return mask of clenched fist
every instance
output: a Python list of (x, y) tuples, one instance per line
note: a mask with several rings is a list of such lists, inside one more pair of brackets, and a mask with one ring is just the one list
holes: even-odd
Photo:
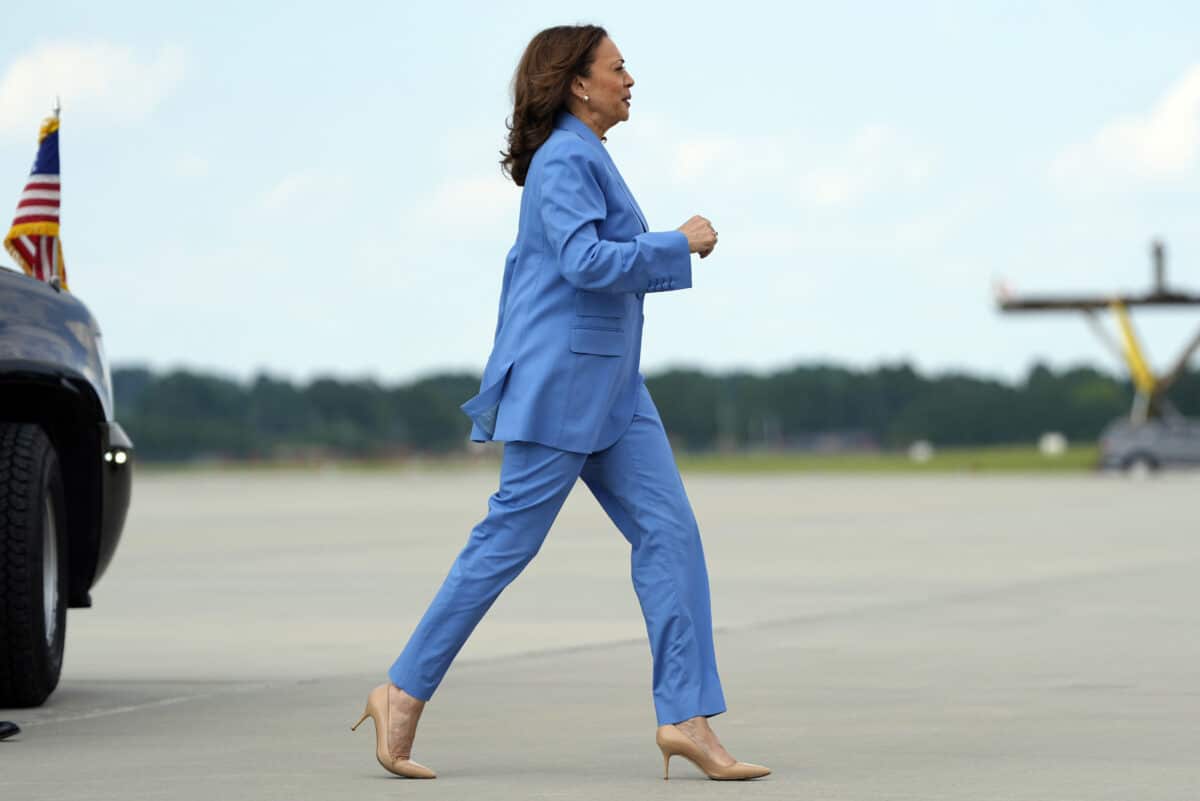
[(713, 228), (710, 221), (706, 218), (696, 214), (677, 229), (686, 235), (690, 253), (698, 253), (702, 259), (710, 254), (717, 244), (717, 233)]

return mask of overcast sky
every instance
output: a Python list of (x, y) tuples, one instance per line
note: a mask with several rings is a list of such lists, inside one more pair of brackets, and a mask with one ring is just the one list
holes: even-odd
[[(591, 21), (606, 26), (635, 79), (631, 119), (610, 131), (608, 147), (655, 231), (675, 228), (695, 212), (712, 218), (722, 240), (712, 257), (694, 260), (694, 289), (647, 296), (643, 372), (674, 366), (763, 370), (822, 359), (860, 368), (905, 359), (925, 370), (965, 369), (1011, 379), (1023, 375), (1032, 362), (1114, 364), (1076, 316), (1010, 317), (995, 312), (992, 285), (1003, 279), (1013, 291), (1141, 289), (1150, 282), (1149, 240), (1166, 238), (1171, 281), (1200, 292), (1200, 4), (1163, 2), (575, 3), (88, 3), (16, 4), (0, 27), (0, 209), (15, 204), (33, 155), (39, 121), (62, 96), (63, 244), (72, 288), (99, 318), (112, 363), (214, 369), (243, 379), (261, 370), (305, 381), (318, 374), (397, 381), (443, 369), (480, 370), (490, 350), (505, 255), (515, 239), (519, 190), (498, 171), (512, 70), (531, 35), (549, 25)], [(1163, 367), (1200, 323), (1200, 314), (1146, 312), (1136, 317), (1154, 364)]]

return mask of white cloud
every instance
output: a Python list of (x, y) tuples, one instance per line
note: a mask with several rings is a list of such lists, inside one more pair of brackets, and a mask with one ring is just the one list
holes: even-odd
[(1200, 64), (1195, 64), (1168, 88), (1151, 110), (1143, 115), (1121, 117), (1106, 125), (1089, 140), (1069, 146), (1052, 164), (1051, 176), (1062, 184), (1094, 184), (1099, 178), (1128, 177), (1145, 180), (1177, 179), (1188, 175), (1195, 168), (1200, 150)]
[(61, 98), (64, 116), (99, 117), (109, 122), (128, 123), (144, 119), (181, 79), (184, 71), (184, 57), (181, 48), (167, 46), (152, 55), (139, 54), (130, 48), (103, 42), (58, 42), (40, 45), (13, 60), (0, 78), (0, 135), (31, 136), (42, 118), (51, 111), (56, 96)]
[(314, 206), (324, 208), (335, 205), (344, 198), (348, 183), (345, 176), (329, 173), (319, 169), (311, 168), (297, 171), (285, 176), (260, 195), (260, 206), (269, 212), (296, 211), (304, 207)]
[[(763, 177), (775, 174), (796, 160), (794, 142), (790, 148), (786, 136), (750, 136), (704, 135), (690, 138), (678, 137), (679, 144), (674, 147), (673, 169), (675, 180), (696, 182), (717, 180), (734, 183), (749, 178)], [(675, 139), (675, 133), (665, 130), (656, 133), (660, 140), (671, 141)]]
[(674, 172), (676, 177), (684, 180), (700, 178), (707, 172), (713, 169), (714, 165), (735, 155), (738, 151), (736, 140), (727, 138), (710, 138), (706, 139), (684, 141), (677, 148), (674, 165)]
[[(901, 248), (908, 250), (917, 249), (936, 250), (944, 246), (959, 223), (962, 212), (961, 208), (956, 207), (950, 210), (926, 212), (900, 221), (894, 224), (890, 235), (886, 238), (891, 247)], [(923, 262), (923, 264), (937, 266), (932, 262)]]
[(683, 182), (718, 182), (726, 189), (746, 188), (762, 180), (772, 187), (788, 187), (788, 194), (802, 205), (825, 208), (843, 207), (855, 204), (870, 194), (899, 186), (911, 186), (921, 183), (931, 172), (932, 159), (888, 126), (868, 125), (857, 130), (843, 146), (821, 147), (796, 135), (750, 136), (746, 137), (712, 136), (684, 139), (674, 148), (674, 179)]
[(211, 169), (211, 165), (208, 159), (193, 153), (186, 153), (179, 157), (173, 165), (176, 175), (183, 178), (203, 178), (209, 176)]
[(424, 214), (430, 221), (460, 230), (464, 224), (473, 227), (505, 223), (515, 223), (519, 206), (521, 193), (512, 183), (502, 177), (498, 172), (490, 177), (460, 177), (447, 180), (436, 189), (424, 205)]
[(860, 128), (843, 148), (835, 149), (832, 153), (814, 154), (814, 160), (820, 160), (820, 166), (801, 165), (792, 175), (799, 199), (807, 205), (830, 208), (854, 205), (874, 193), (915, 186), (923, 182), (932, 171), (932, 158), (909, 142), (898, 132), (888, 126), (870, 125)]

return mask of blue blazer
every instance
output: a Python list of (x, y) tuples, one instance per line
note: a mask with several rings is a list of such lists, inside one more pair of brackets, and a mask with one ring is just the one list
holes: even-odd
[(645, 219), (600, 139), (582, 120), (563, 110), (556, 115), (554, 131), (533, 155), (523, 188), (517, 238), (506, 259), (493, 348), (483, 374), (480, 392), (460, 407), (473, 421), (471, 440), (530, 441), (566, 451), (589, 453), (608, 448), (631, 423), (638, 394), (646, 391), (639, 369), (645, 293), (690, 288), (692, 281), (688, 238), (679, 231), (649, 232)]

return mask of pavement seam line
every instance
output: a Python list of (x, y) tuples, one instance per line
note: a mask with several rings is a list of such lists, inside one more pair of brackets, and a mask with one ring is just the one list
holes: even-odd
[(266, 689), (279, 684), (278, 682), (261, 682), (220, 690), (171, 697), (108, 709), (96, 710), (89, 712), (61, 717), (32, 720), (21, 725), (27, 729), (47, 725), (85, 720), (138, 711), (145, 709), (174, 705), (191, 701), (237, 693)]

